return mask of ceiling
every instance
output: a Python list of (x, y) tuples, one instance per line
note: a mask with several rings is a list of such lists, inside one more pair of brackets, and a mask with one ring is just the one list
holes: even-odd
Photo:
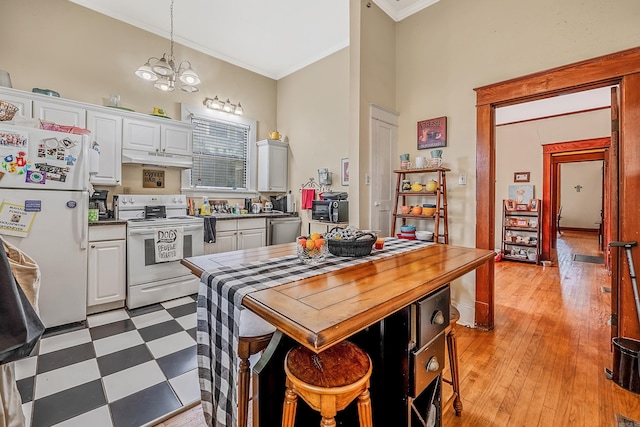
[[(304, 1), (298, 0), (176, 0), (174, 4), (174, 41), (209, 55), (246, 69), (277, 80), (325, 57), (349, 45), (349, 0), (339, 0)], [(170, 38), (170, 0), (68, 0), (75, 3), (165, 38)], [(395, 21), (399, 21), (440, 0), (372, 0)], [(149, 52), (149, 56), (160, 56), (163, 52)], [(194, 70), (198, 70), (198, 64), (193, 64)], [(140, 58), (141, 65), (147, 58)], [(178, 61), (189, 59), (177, 57)]]

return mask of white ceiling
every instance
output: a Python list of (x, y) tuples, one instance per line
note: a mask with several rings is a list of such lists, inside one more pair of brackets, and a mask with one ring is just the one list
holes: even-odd
[[(176, 0), (174, 4), (174, 38), (176, 42), (243, 68), (277, 80), (325, 57), (349, 45), (349, 0), (343, 0), (235, 0)], [(69, 0), (75, 3), (168, 39), (170, 35), (170, 0)], [(396, 22), (440, 0), (372, 0)], [(163, 52), (149, 52), (149, 56), (160, 56)], [(194, 63), (193, 67), (197, 71), (199, 65)], [(189, 58), (176, 57), (178, 61)], [(141, 64), (146, 58), (141, 58)]]

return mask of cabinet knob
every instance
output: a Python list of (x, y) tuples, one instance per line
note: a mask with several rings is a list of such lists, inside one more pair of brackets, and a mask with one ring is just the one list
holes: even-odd
[(439, 363), (436, 356), (432, 356), (429, 360), (426, 366), (426, 370), (429, 372), (437, 372), (439, 369)]
[(93, 250), (96, 246), (95, 245), (91, 245), (91, 247)]
[(439, 325), (445, 324), (444, 323), (444, 316), (442, 312), (443, 311), (437, 310), (434, 314), (432, 318), (432, 324)]

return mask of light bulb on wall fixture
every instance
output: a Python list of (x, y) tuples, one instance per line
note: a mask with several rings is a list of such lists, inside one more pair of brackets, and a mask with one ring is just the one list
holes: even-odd
[(218, 96), (215, 96), (213, 99), (208, 97), (204, 99), (203, 104), (207, 108), (215, 110), (220, 110), (228, 113), (232, 113), (238, 115), (243, 115), (244, 111), (239, 101), (237, 105), (230, 102), (228, 98), (225, 103), (219, 100)]
[(173, 22), (173, 10), (174, 0), (172, 0), (170, 11), (171, 24), (170, 31), (170, 54), (164, 53), (160, 59), (153, 57), (149, 58), (145, 64), (137, 69), (135, 74), (144, 80), (154, 82), (154, 87), (163, 91), (174, 91), (177, 78), (183, 83), (180, 87), (183, 91), (191, 93), (199, 91), (197, 86), (202, 81), (193, 69), (190, 61), (181, 61), (177, 67), (174, 59)]

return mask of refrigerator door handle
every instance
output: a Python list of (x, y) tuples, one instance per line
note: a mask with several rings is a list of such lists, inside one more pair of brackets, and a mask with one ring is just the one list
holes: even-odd
[(89, 210), (88, 201), (88, 191), (87, 194), (87, 203), (81, 203), (81, 217), (79, 218), (79, 222), (81, 230), (80, 237), (80, 250), (86, 250), (88, 246), (88, 208)]

